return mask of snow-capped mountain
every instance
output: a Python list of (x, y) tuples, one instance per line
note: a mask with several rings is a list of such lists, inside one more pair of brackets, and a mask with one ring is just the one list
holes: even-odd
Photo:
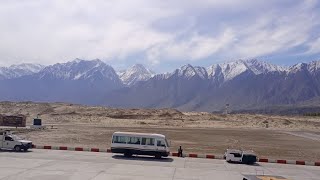
[(223, 78), (224, 82), (227, 81), (231, 80), (236, 77), (243, 73), (247, 72), (251, 72), (255, 74), (255, 75), (264, 74), (272, 72), (284, 72), (288, 69), (285, 67), (283, 67), (275, 65), (254, 59), (252, 60), (241, 60), (219, 64), (212, 65), (211, 67), (207, 68), (208, 73), (210, 78), (217, 78), (215, 77), (220, 76)]
[(308, 64), (308, 70), (313, 73), (318, 72), (320, 71), (320, 61), (312, 61), (312, 62)]
[(123, 84), (112, 67), (97, 59), (90, 61), (77, 59), (66, 63), (60, 63), (49, 66), (46, 67), (37, 73), (27, 76), (22, 76), (18, 78), (3, 80), (1, 81), (0, 94), (0, 100), (23, 101), (67, 102), (94, 105), (100, 104), (104, 102), (103, 98), (105, 94), (113, 90), (122, 88)]
[(220, 110), (224, 108), (226, 103), (229, 103), (233, 109), (240, 109), (255, 108), (276, 105), (292, 105), (320, 97), (320, 61), (316, 61), (308, 63), (302, 63), (294, 65), (290, 67), (283, 67), (256, 60), (240, 60), (236, 61), (212, 65), (206, 69), (202, 67), (195, 67), (189, 64), (177, 69), (171, 73), (157, 75), (136, 87), (127, 89), (124, 91), (114, 91), (107, 95), (108, 102), (106, 104), (110, 106), (125, 107), (162, 108), (167, 107), (174, 108), (186, 111), (207, 111)]
[(177, 75), (179, 77), (183, 77), (187, 79), (189, 79), (196, 76), (200, 77), (202, 79), (207, 79), (208, 77), (208, 75), (206, 69), (204, 67), (194, 66), (193, 66), (189, 64), (182, 66), (181, 68), (177, 69), (166, 78), (168, 78), (172, 76)]
[(263, 61), (259, 61), (255, 59), (251, 60), (247, 60), (243, 62), (246, 64), (246, 65), (251, 71), (257, 75), (260, 74), (264, 74), (272, 72), (284, 72), (288, 70), (288, 67), (284, 67), (268, 63)]
[(43, 65), (37, 64), (26, 63), (17, 65), (12, 65), (9, 67), (0, 67), (0, 79), (8, 79), (17, 78), (22, 76), (29, 75), (36, 73), (37, 73), (43, 69), (44, 67)]
[(89, 61), (78, 59), (76, 59), (76, 60), (65, 63), (60, 63), (46, 67), (36, 75), (40, 78), (38, 79), (50, 79), (73, 80), (88, 80), (103, 79), (107, 79), (116, 82), (120, 82), (119, 78), (116, 73), (114, 69), (110, 66), (105, 64), (105, 63), (98, 59), (93, 60)]
[[(6, 74), (5, 78), (0, 79), (0, 100), (19, 101), (36, 101), (55, 102), (59, 101), (95, 105), (103, 105), (126, 108), (176, 108), (182, 110), (210, 111), (219, 110), (228, 102), (233, 109), (243, 109), (261, 107), (272, 105), (292, 105), (305, 102), (317, 102), (320, 97), (320, 61), (313, 61), (309, 63), (301, 63), (288, 67), (283, 67), (256, 60), (240, 60), (216, 64), (206, 68), (188, 64), (168, 73), (154, 75), (152, 71), (139, 64), (117, 74), (112, 67), (97, 59), (89, 61), (77, 59), (66, 63), (60, 63), (45, 67), (28, 65), (12, 66), (8, 68), (0, 68), (0, 74)], [(8, 69), (24, 70), (28, 73), (17, 73), (13, 76), (8, 76)], [(145, 83), (136, 83), (141, 81)]]
[(126, 70), (118, 72), (117, 74), (118, 74), (123, 83), (129, 86), (136, 84), (137, 82), (144, 81), (148, 80), (154, 76), (155, 74), (154, 72), (146, 68), (141, 64), (135, 64), (135, 65)]
[(309, 63), (299, 63), (292, 66), (288, 68), (287, 73), (289, 74), (293, 74), (304, 71), (310, 72), (312, 74), (320, 73), (320, 61), (313, 61)]

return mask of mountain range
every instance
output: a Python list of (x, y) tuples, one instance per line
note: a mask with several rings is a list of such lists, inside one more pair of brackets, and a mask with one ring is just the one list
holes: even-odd
[(137, 64), (126, 70), (116, 72), (112, 67), (97, 59), (89, 61), (78, 59), (73, 61), (46, 66), (31, 64), (14, 65), (0, 68), (0, 101), (26, 101), (65, 102), (126, 108), (174, 108), (185, 111), (220, 111), (229, 103), (231, 109), (236, 111), (241, 110), (264, 108), (274, 106), (305, 106), (320, 106), (320, 61), (313, 61), (309, 63), (301, 63), (288, 67), (284, 67), (257, 60), (240, 60), (213, 65), (209, 67), (201, 67), (188, 64), (181, 67), (170, 73), (156, 74), (142, 65)]
[(23, 63), (25, 64), (16, 65), (12, 65), (9, 67), (0, 67), (0, 80), (6, 79), (10, 79), (19, 77), (27, 75), (30, 75), (38, 72), (44, 68), (44, 66), (42, 65), (37, 64), (33, 64)]

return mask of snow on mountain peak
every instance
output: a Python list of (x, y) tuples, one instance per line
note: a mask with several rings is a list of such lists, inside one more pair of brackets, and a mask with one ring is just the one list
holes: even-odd
[(257, 75), (272, 72), (285, 72), (286, 68), (268, 63), (254, 59), (250, 60), (240, 60), (218, 64), (213, 65), (208, 68), (207, 69), (208, 73), (210, 77), (213, 77), (221, 75), (223, 76), (224, 81), (228, 81), (247, 71), (251, 71), (253, 73)]
[(308, 71), (311, 73), (314, 73), (319, 71), (320, 69), (320, 60), (316, 61), (312, 61), (309, 63), (299, 63), (292, 66), (290, 66), (290, 68), (286, 71), (290, 74), (293, 74), (303, 70)]
[(135, 84), (140, 81), (145, 81), (151, 78), (156, 74), (150, 70), (146, 68), (141, 64), (136, 64), (134, 65), (128, 69), (120, 72), (118, 72), (118, 74), (123, 83), (130, 86)]
[(272, 72), (282, 72), (286, 71), (286, 68), (284, 67), (279, 66), (262, 61), (259, 61), (255, 59), (251, 59), (253, 60), (248, 60), (244, 61), (249, 69), (254, 73), (257, 74), (255, 75), (262, 74)]
[(114, 81), (118, 81), (119, 79), (113, 68), (110, 66), (105, 64), (105, 63), (98, 59), (92, 60), (90, 61), (78, 59), (73, 60), (75, 61), (70, 61), (66, 63), (60, 63), (49, 66), (48, 66), (41, 71), (39, 73), (39, 77), (40, 79), (49, 78), (53, 78), (69, 80), (92, 79), (90, 80), (99, 79), (109, 79)]
[(313, 61), (308, 64), (308, 70), (311, 72), (316, 72), (320, 70), (320, 60), (318, 61)]
[[(77, 58), (75, 60), (65, 63), (58, 63), (47, 67), (37, 64), (26, 64), (12, 65), (8, 67), (0, 67), (0, 79), (8, 79), (20, 77), (26, 75), (37, 74), (38, 78), (53, 78), (74, 80), (89, 79), (102, 79), (106, 78), (115, 81), (120, 81), (130, 86), (135, 84), (140, 81), (145, 81), (155, 76), (155, 73), (145, 67), (141, 64), (136, 64), (126, 70), (118, 72), (115, 72), (113, 68), (102, 61), (98, 59), (90, 60), (90, 61)], [(174, 75), (178, 75), (180, 77), (191, 78), (195, 76), (198, 76), (203, 79), (212, 79), (219, 80), (219, 82), (225, 82), (233, 79), (243, 73), (250, 72), (256, 75), (269, 73), (272, 72), (278, 72), (295, 73), (299, 71), (305, 70), (311, 73), (319, 72), (320, 68), (320, 61), (313, 61), (309, 63), (299, 63), (287, 68), (254, 59), (248, 60), (241, 60), (240, 60), (212, 65), (206, 69), (198, 66), (193, 66), (189, 64), (185, 65), (171, 73), (167, 73), (156, 77), (158, 78), (167, 79)]]
[(217, 75), (221, 70), (221, 67), (217, 64), (213, 64), (215, 65), (211, 65), (211, 66), (207, 68), (207, 72), (209, 77), (213, 77)]
[(194, 67), (189, 64), (183, 66), (179, 69), (177, 69), (178, 75), (179, 76), (181, 76), (192, 77), (196, 75), (196, 71), (195, 71)]
[(15, 70), (20, 70), (29, 71), (31, 73), (36, 73), (43, 69), (44, 67), (44, 66), (39, 64), (23, 63), (24, 64), (12, 65), (8, 68)]
[(307, 68), (308, 65), (305, 63), (300, 63), (296, 64), (290, 67), (287, 72), (290, 74), (299, 72), (300, 71)]
[[(189, 64), (185, 65), (175, 71), (178, 75), (179, 77), (183, 76), (189, 78), (193, 77), (197, 75), (201, 78), (204, 79), (208, 78), (208, 75), (206, 69), (204, 67), (194, 66), (193, 66)], [(174, 74), (173, 72), (172, 76)]]
[(8, 79), (17, 78), (22, 76), (29, 75), (36, 73), (37, 73), (44, 68), (44, 66), (39, 64), (23, 63), (25, 64), (12, 65), (8, 67), (0, 67), (0, 78), (3, 79)]
[(220, 66), (222, 70), (222, 74), (224, 75), (225, 82), (226, 81), (230, 80), (239, 75), (247, 70), (248, 70), (248, 68), (244, 62), (240, 60), (238, 61), (230, 62), (221, 64)]

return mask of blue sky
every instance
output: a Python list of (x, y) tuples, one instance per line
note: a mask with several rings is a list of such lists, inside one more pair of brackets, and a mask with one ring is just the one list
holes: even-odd
[(316, 0), (223, 0), (100, 0), (77, 0), (73, 1), (57, 0), (30, 0), (26, 1), (14, 0), (5, 0), (0, 2), (0, 66), (23, 63), (39, 63), (45, 65), (69, 61), (76, 58), (89, 59), (99, 58), (118, 69), (125, 68), (136, 63), (144, 64), (157, 72), (170, 71), (187, 63), (203, 66), (240, 59), (248, 59), (255, 58), (281, 65), (290, 65), (300, 62), (306, 62), (320, 59), (320, 3)]

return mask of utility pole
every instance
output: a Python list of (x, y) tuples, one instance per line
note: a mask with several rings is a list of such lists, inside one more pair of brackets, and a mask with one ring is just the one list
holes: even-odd
[(225, 106), (224, 114), (226, 114), (226, 115), (230, 113), (229, 107), (230, 107), (229, 103), (228, 102)]

